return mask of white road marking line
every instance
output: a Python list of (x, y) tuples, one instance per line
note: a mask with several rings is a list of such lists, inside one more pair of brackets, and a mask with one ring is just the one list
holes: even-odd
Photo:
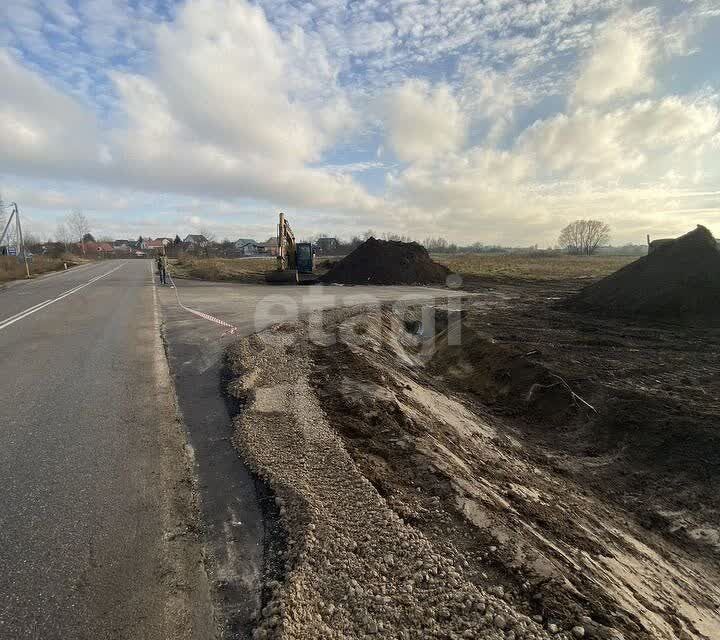
[(110, 271), (92, 278), (87, 282), (77, 286), (72, 289), (65, 292), (59, 296), (34, 306), (0, 322), (0, 330), (52, 304), (109, 275), (126, 264), (124, 263)]
[(4, 323), (16, 318), (19, 316), (24, 314), (46, 304), (50, 300), (46, 300), (31, 307), (2, 320), (0, 322)]
[(73, 288), (63, 293), (59, 296), (29, 308), (0, 322), (0, 330), (4, 329), (9, 326), (49, 306), (54, 303), (59, 301), (96, 282), (108, 276), (127, 264), (123, 263), (107, 272), (94, 277), (87, 282)]

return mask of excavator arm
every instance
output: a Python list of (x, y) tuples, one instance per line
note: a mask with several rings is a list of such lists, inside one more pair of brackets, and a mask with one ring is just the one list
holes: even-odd
[(284, 213), (279, 213), (278, 234), (278, 254), (277, 258), (279, 271), (285, 271), (289, 269), (295, 269), (296, 259), (296, 246), (295, 237), (288, 222), (285, 217)]
[(285, 217), (284, 213), (280, 213), (277, 234), (277, 269), (266, 273), (266, 281), (275, 284), (297, 284), (299, 280), (296, 265), (296, 244), (294, 235)]

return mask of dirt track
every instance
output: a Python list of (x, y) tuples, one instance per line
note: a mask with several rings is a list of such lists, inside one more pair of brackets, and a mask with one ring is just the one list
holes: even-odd
[[(482, 338), (490, 336), (532, 362), (530, 370), (562, 372), (564, 381), (599, 411), (579, 410), (569, 395), (569, 409), (559, 421), (526, 409), (496, 391), (492, 398), (464, 388), (451, 370), (441, 371), (419, 350), (415, 326), (389, 312), (376, 316), (345, 310), (326, 315), (326, 325), (338, 328), (339, 343), (324, 347), (308, 341), (305, 324), (283, 326), (237, 343), (228, 355), (237, 378), (230, 391), (248, 403), (236, 423), (236, 445), (276, 492), (281, 524), (289, 536), (284, 551), (281, 545), (256, 635), (260, 637), (496, 637), (685, 638), (714, 638), (720, 636), (720, 581), (716, 559), (717, 513), (711, 486), (698, 473), (713, 473), (713, 464), (689, 466), (696, 440), (715, 437), (709, 428), (716, 415), (717, 362), (707, 348), (717, 337), (669, 328), (630, 328), (564, 314), (550, 306), (566, 286), (524, 285), (522, 289), (502, 287), (468, 308), (463, 324)], [(692, 389), (694, 408), (682, 411), (680, 459), (664, 452), (675, 421), (662, 422), (664, 402), (676, 402)], [(645, 407), (651, 438), (644, 444), (637, 417)], [(606, 430), (629, 420), (634, 428)]]

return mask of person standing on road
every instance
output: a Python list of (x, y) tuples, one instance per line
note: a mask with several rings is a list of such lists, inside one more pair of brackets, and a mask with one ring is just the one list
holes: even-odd
[(163, 285), (167, 284), (167, 260), (165, 254), (164, 249), (160, 249), (160, 250), (157, 256), (157, 266), (160, 278), (160, 283)]

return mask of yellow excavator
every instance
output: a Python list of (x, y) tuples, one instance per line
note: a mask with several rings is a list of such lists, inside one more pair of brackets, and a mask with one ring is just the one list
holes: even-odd
[(294, 235), (284, 213), (280, 212), (277, 239), (278, 252), (277, 257), (277, 269), (266, 273), (266, 281), (275, 284), (307, 284), (315, 281), (314, 272), (314, 250), (310, 242), (296, 243)]

